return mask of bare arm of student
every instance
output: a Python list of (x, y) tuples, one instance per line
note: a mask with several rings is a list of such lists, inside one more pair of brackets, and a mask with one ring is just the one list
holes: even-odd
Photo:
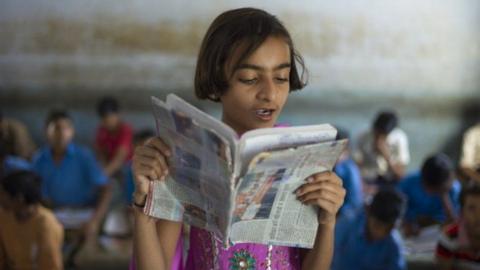
[(399, 180), (405, 175), (406, 167), (403, 163), (395, 162), (392, 158), (391, 152), (390, 151), (386, 142), (386, 138), (381, 138), (376, 141), (376, 148), (379, 153), (384, 157), (387, 162), (389, 168), (393, 173), (396, 179)]
[(101, 165), (103, 167), (105, 167), (107, 163), (106, 155), (103, 152), (97, 144), (98, 144), (98, 141), (94, 148), (95, 154), (98, 161)]
[(334, 236), (334, 232), (336, 221), (336, 215), (343, 202), (345, 194), (345, 190), (342, 186), (342, 182), (338, 176), (332, 172), (317, 173), (307, 179), (307, 183), (301, 186), (297, 191), (297, 197), (303, 203), (309, 205), (315, 205), (319, 207), (319, 212), (318, 216), (319, 224), (315, 241), (313, 248), (305, 252), (302, 263), (302, 269), (322, 269), (326, 270), (330, 268), (333, 254)]
[(401, 180), (405, 175), (406, 170), (406, 166), (404, 164), (396, 163), (392, 162), (391, 159), (387, 159), (388, 165), (391, 170), (395, 176), (396, 180)]
[(107, 212), (109, 204), (111, 200), (112, 195), (112, 191), (111, 186), (107, 184), (107, 185), (100, 187), (98, 201), (93, 213), (92, 217), (85, 227), (86, 243), (95, 243), (98, 235), (100, 225)]
[(39, 244), (39, 260), (38, 264), (40, 270), (59, 270), (63, 269), (62, 252), (62, 247), (64, 235), (62, 226), (55, 220), (46, 221), (46, 222), (42, 225)]
[[(182, 223), (163, 220), (155, 220), (143, 214), (140, 209), (135, 208), (134, 249), (134, 253), (138, 270), (170, 269), (170, 266), (175, 253), (176, 245), (180, 234)], [(170, 156), (170, 151), (165, 143), (160, 138), (151, 138), (142, 146), (136, 147), (133, 159), (133, 170), (135, 181), (134, 203), (141, 205), (145, 203), (150, 181), (159, 180), (164, 180), (168, 172), (167, 156)]]
[(454, 207), (449, 195), (448, 191), (447, 191), (441, 194), (443, 208), (445, 212), (446, 219), (445, 223), (450, 224), (448, 223), (452, 223), (457, 220), (457, 215)]
[(110, 176), (114, 175), (117, 171), (119, 171), (125, 162), (127, 158), (128, 154), (128, 148), (125, 146), (120, 146), (110, 161), (106, 163), (106, 165), (104, 168), (105, 174), (110, 177)]
[(36, 149), (36, 145), (35, 145), (27, 128), (25, 125), (19, 122), (16, 122), (15, 129), (15, 139), (14, 144), (15, 152), (19, 156), (25, 159), (29, 160), (33, 155)]

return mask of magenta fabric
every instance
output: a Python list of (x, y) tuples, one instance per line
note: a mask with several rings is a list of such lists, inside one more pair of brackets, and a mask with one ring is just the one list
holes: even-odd
[[(212, 234), (205, 230), (193, 227), (192, 226), (190, 234), (190, 246), (185, 269), (191, 270), (216, 269), (231, 269), (235, 270), (266, 269), (267, 265), (268, 247), (267, 245), (249, 243), (241, 244), (237, 244), (227, 249), (222, 248), (221, 242), (213, 239)], [(288, 270), (300, 269), (301, 265), (299, 249), (297, 248), (278, 246), (273, 246), (271, 252), (271, 269)]]

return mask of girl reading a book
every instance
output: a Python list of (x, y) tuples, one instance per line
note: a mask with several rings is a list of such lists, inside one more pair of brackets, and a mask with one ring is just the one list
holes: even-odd
[[(304, 67), (302, 58), (296, 51), (289, 33), (280, 21), (274, 16), (262, 10), (251, 8), (240, 8), (222, 13), (211, 24), (203, 40), (198, 57), (195, 76), (195, 93), (199, 99), (207, 99), (223, 104), (222, 121), (227, 124), (241, 136), (245, 132), (253, 129), (273, 127), (291, 91), (298, 90), (304, 87), (305, 83), (303, 76)], [(332, 172), (316, 173), (307, 178), (304, 183), (297, 191), (298, 200), (305, 204), (317, 206), (319, 223), (313, 248), (308, 250), (290, 247), (274, 246), (249, 243), (239, 244), (226, 248), (209, 232), (195, 227), (191, 227), (186, 269), (329, 269), (333, 251), (334, 230), (337, 212), (343, 202), (345, 191), (338, 176)], [(141, 270), (168, 269), (178, 267), (182, 253), (177, 244), (181, 238), (182, 223), (164, 220), (156, 220), (143, 214), (142, 207), (145, 203), (148, 191), (149, 181), (164, 181), (169, 172), (167, 160), (171, 154), (171, 149), (159, 138), (152, 138), (143, 145), (136, 148), (133, 160), (133, 170), (136, 188), (134, 193), (135, 223), (134, 250), (137, 269)]]

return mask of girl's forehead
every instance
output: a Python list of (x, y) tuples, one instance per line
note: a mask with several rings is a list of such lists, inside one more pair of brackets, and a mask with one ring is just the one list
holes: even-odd
[[(240, 42), (237, 46), (234, 46), (230, 55), (226, 62), (226, 71), (234, 72), (239, 66), (246, 64), (252, 64), (259, 65), (266, 64), (266, 60), (274, 58), (274, 60), (280, 60), (282, 63), (286, 61), (289, 62), (290, 60), (290, 46), (286, 39), (282, 37), (276, 36), (270, 36), (258, 44), (253, 44), (252, 42), (244, 41)], [(280, 55), (277, 53), (279, 50), (284, 52)], [(255, 47), (251, 50), (251, 46)]]

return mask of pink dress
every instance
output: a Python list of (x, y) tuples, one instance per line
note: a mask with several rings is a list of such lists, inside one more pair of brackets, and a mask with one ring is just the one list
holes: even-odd
[[(251, 243), (237, 244), (227, 249), (222, 248), (221, 242), (217, 240), (213, 240), (212, 234), (205, 230), (193, 227), (191, 227), (190, 238), (190, 246), (187, 257), (186, 266), (183, 266), (183, 236), (179, 238), (174, 258), (172, 262), (171, 270), (211, 270), (215, 269), (226, 270), (252, 270), (259, 269), (292, 270), (301, 269), (301, 262), (298, 248), (278, 246), (271, 246)], [(133, 258), (130, 264), (130, 270), (136, 270)]]
[(211, 233), (202, 229), (192, 227), (190, 234), (190, 246), (185, 269), (192, 270), (216, 269), (227, 270), (244, 270), (265, 269), (292, 270), (301, 268), (299, 249), (290, 247), (276, 246), (249, 243), (241, 244), (237, 244), (225, 250), (220, 241), (214, 240)]

